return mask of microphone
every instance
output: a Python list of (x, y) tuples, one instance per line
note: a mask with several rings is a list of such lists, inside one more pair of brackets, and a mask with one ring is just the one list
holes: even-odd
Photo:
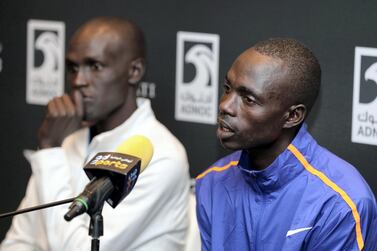
[(144, 170), (151, 160), (153, 153), (153, 147), (148, 138), (140, 135), (133, 135), (116, 148), (116, 152), (102, 152), (98, 153), (85, 165), (84, 170), (91, 181), (86, 186), (84, 190), (73, 202), (70, 206), (68, 212), (64, 215), (64, 219), (69, 222), (73, 218), (86, 212), (90, 214), (94, 213), (102, 209), (104, 201), (114, 208), (130, 193), (134, 186), (140, 173)]

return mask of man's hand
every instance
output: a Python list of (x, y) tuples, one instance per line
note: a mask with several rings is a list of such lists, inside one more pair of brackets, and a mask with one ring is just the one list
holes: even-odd
[(72, 97), (66, 94), (60, 97), (55, 97), (48, 103), (47, 108), (47, 112), (38, 133), (39, 146), (41, 149), (61, 146), (64, 139), (70, 134), (74, 132), (82, 127), (83, 107), (82, 97), (81, 93), (77, 90), (72, 92)]

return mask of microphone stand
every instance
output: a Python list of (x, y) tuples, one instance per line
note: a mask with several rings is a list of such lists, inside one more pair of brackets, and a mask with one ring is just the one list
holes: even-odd
[(96, 211), (89, 213), (90, 217), (91, 217), (89, 229), (89, 234), (92, 238), (91, 245), (91, 251), (99, 251), (100, 243), (99, 237), (103, 235), (103, 217), (101, 213), (102, 213), (103, 203), (102, 204)]

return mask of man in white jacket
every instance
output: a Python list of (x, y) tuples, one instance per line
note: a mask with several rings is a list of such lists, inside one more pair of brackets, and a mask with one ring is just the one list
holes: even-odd
[[(84, 163), (98, 152), (111, 151), (131, 136), (137, 134), (147, 137), (154, 147), (154, 155), (148, 167), (140, 176), (133, 190), (115, 209), (105, 204), (102, 213), (104, 220), (104, 234), (101, 238), (101, 250), (120, 250), (157, 251), (184, 250), (189, 223), (187, 212), (189, 197), (189, 186), (188, 163), (185, 150), (182, 145), (155, 117), (148, 100), (135, 97), (137, 87), (145, 72), (145, 42), (141, 30), (132, 22), (117, 18), (96, 18), (83, 25), (74, 35), (70, 41), (66, 59), (67, 63), (68, 79), (71, 85), (71, 93), (55, 98), (48, 103), (46, 116), (38, 132), (39, 150), (24, 152), (32, 167), (32, 175), (20, 207), (23, 208), (77, 196), (89, 181), (82, 169)], [(13, 217), (12, 225), (0, 247), (1, 251), (18, 250), (56, 250), (90, 250), (91, 238), (88, 234), (89, 215), (78, 216), (70, 222), (66, 222), (62, 216), (68, 211), (68, 205), (64, 205)]]

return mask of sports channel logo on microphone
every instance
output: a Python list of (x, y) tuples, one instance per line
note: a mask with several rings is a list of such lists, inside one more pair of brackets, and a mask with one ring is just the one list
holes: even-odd
[(100, 166), (113, 167), (117, 169), (125, 169), (129, 167), (129, 165), (136, 161), (135, 160), (135, 159), (120, 153), (112, 153), (108, 152), (110, 153), (100, 153), (95, 156), (90, 162), (87, 167), (95, 167)]
[(377, 48), (357, 47), (355, 49), (353, 99), (352, 128), (352, 142), (374, 145), (377, 145)]
[(219, 53), (219, 35), (215, 34), (185, 32), (179, 31), (177, 35), (176, 79), (175, 114), (175, 120), (211, 124), (216, 124), (218, 100), (218, 83)]
[(64, 58), (65, 38), (65, 24), (62, 22), (38, 20), (29, 20), (27, 24), (27, 77), (26, 102), (30, 104), (45, 105), (52, 97), (62, 95), (64, 91), (64, 66), (65, 62)]

